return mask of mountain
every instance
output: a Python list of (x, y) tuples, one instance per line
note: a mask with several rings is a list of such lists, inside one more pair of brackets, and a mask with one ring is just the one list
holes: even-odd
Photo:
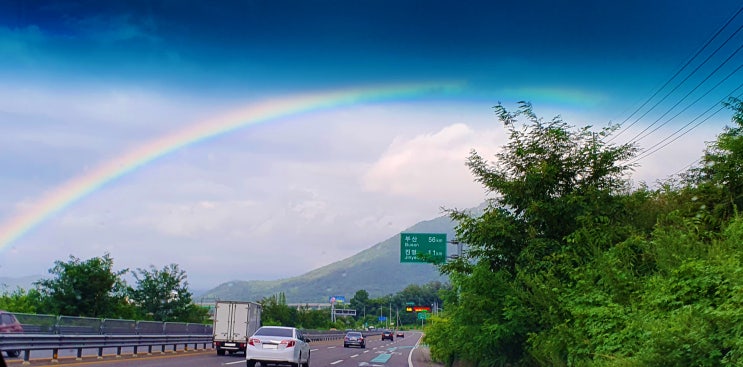
[[(366, 290), (372, 298), (395, 293), (412, 284), (424, 284), (434, 281), (447, 282), (447, 278), (439, 274), (435, 266), (431, 264), (400, 262), (400, 235), (398, 234), (353, 256), (317, 269), (296, 277), (271, 281), (231, 281), (220, 285), (198, 296), (203, 299), (212, 299), (246, 301), (256, 301), (283, 291), (288, 303), (327, 303), (330, 296), (343, 296), (349, 301), (358, 290)], [(402, 232), (413, 233), (446, 233), (449, 240), (454, 239), (453, 230), (455, 224), (446, 215), (438, 218), (418, 223)], [(457, 246), (448, 244), (447, 254), (454, 254)]]

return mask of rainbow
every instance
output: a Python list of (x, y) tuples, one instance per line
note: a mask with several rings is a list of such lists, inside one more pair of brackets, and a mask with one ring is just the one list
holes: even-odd
[(40, 199), (0, 225), (0, 250), (10, 245), (54, 215), (113, 181), (181, 148), (251, 125), (305, 113), (368, 102), (411, 98), (429, 93), (444, 92), (449, 93), (458, 91), (461, 87), (461, 83), (419, 83), (409, 84), (377, 86), (304, 94), (262, 101), (189, 126), (185, 129), (146, 143), (107, 162), (84, 174), (74, 178), (47, 193)]

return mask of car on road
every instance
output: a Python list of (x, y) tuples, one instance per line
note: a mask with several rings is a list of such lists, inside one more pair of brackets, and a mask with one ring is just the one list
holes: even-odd
[(382, 338), (380, 339), (383, 341), (387, 339), (391, 341), (394, 341), (394, 336), (392, 331), (388, 330), (384, 330), (381, 335)]
[(347, 332), (344, 338), (344, 348), (347, 348), (351, 346), (357, 346), (361, 348), (365, 348), (365, 339), (361, 332), (355, 332)]
[[(12, 313), (6, 311), (0, 310), (0, 333), (23, 333), (23, 328), (21, 324), (17, 319)], [(16, 350), (4, 350), (8, 357), (17, 357), (20, 355), (20, 351)]]
[(301, 330), (293, 327), (273, 326), (262, 326), (248, 339), (248, 344), (246, 348), (246, 363), (247, 367), (255, 367), (256, 363), (260, 362), (261, 367), (270, 364), (286, 364), (294, 366), (309, 367), (310, 361), (310, 352), (309, 339), (305, 337)]
[(404, 338), (404, 332), (402, 330), (398, 330), (396, 333), (396, 337), (403, 338)]

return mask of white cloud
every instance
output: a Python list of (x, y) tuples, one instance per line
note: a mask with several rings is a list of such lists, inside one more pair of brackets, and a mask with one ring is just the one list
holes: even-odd
[(498, 131), (480, 127), (477, 131), (462, 122), (445, 127), (438, 131), (418, 135), (408, 139), (401, 137), (396, 137), (385, 153), (373, 164), (364, 177), (364, 189), (371, 191), (384, 192), (395, 195), (416, 197), (420, 199), (443, 197), (448, 198), (458, 198), (457, 202), (483, 199), (483, 190), (478, 190), (479, 184), (473, 182), (473, 176), (464, 163), (472, 148), (485, 157), (490, 157), (503, 142), (503, 134), (498, 135)]
[[(420, 221), (441, 215), (441, 207), (467, 208), (480, 204), (487, 194), (464, 164), (472, 148), (490, 160), (506, 141), (505, 132), (492, 114), (489, 103), (384, 104), (377, 103), (308, 114), (250, 127), (176, 151), (106, 185), (34, 229), (0, 255), (0, 277), (45, 273), (55, 260), (66, 260), (68, 255), (87, 258), (109, 252), (121, 268), (143, 268), (176, 263), (188, 271), (191, 284), (201, 289), (234, 279), (266, 279), (297, 275), (355, 254)], [(34, 119), (59, 118), (70, 135), (43, 134), (44, 129), (19, 123), (12, 132), (18, 136), (39, 134), (33, 150), (22, 150), (41, 160), (56, 162), (61, 148), (72, 161), (93, 166), (134, 147), (214, 113), (218, 106), (201, 106), (189, 98), (123, 89), (99, 90), (79, 90), (57, 97), (57, 90), (21, 89), (21, 97), (14, 97), (9, 89), (0, 88), (0, 110)], [(15, 176), (35, 189), (49, 190), (81, 172), (77, 169), (60, 169), (61, 179)], [(38, 191), (13, 189), (2, 196), (4, 214), (23, 203), (32, 202)], [(673, 166), (659, 157), (682, 157), (683, 146), (647, 162), (645, 173), (660, 177)], [(55, 108), (65, 109), (60, 117), (47, 112)], [(64, 144), (85, 146), (79, 151), (65, 148)], [(100, 131), (90, 131), (97, 122)], [(89, 133), (91, 138), (73, 138)], [(47, 147), (62, 143), (54, 150)]]

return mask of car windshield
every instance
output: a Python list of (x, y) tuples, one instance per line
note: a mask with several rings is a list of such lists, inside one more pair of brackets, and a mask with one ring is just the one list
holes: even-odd
[(345, 336), (350, 337), (362, 337), (362, 334), (358, 332), (350, 332)]
[(293, 337), (293, 329), (284, 328), (270, 327), (263, 327), (258, 329), (254, 335), (261, 336), (267, 336), (288, 337)]

